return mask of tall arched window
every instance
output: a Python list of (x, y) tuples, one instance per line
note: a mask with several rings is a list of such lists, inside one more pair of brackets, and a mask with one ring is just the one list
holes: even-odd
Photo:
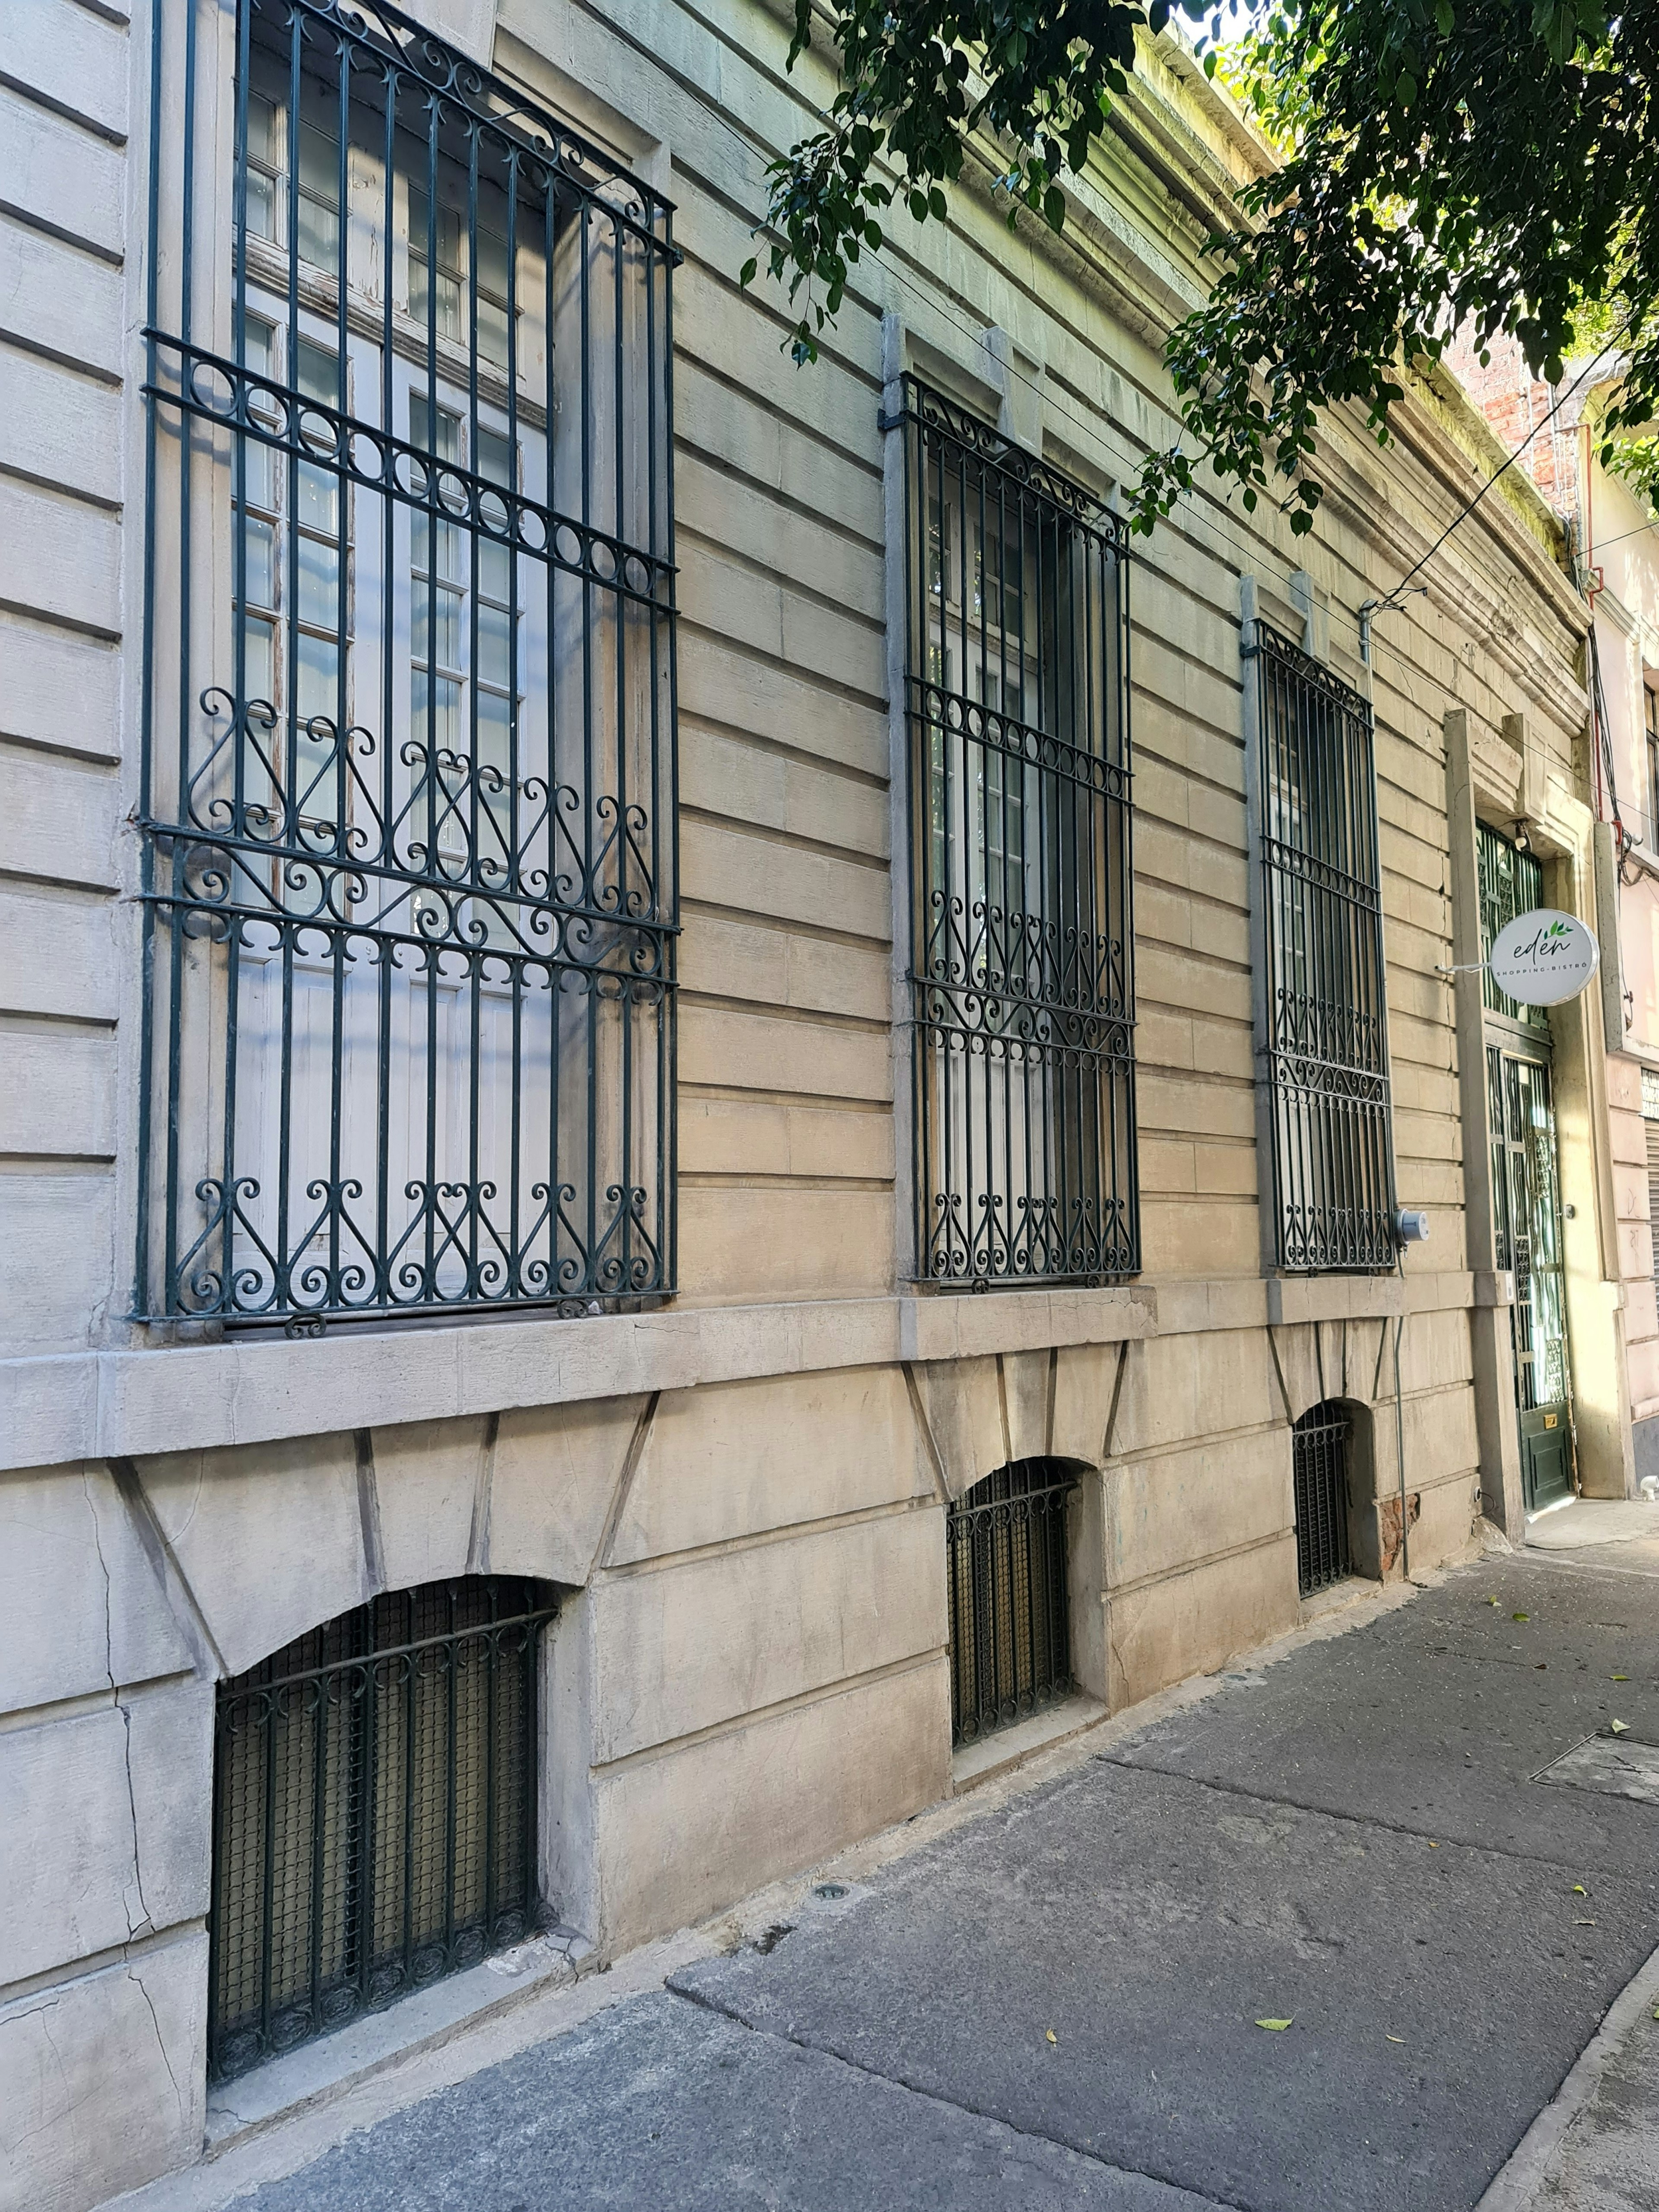
[(518, 1941), (535, 1923), (538, 1901), (536, 1848), (538, 1655), (540, 1631), (556, 1609), (547, 1587), (521, 1578), (467, 1577), (387, 1594), (305, 1634), (218, 1689), (216, 1735), (209, 2042), (210, 2077), (222, 2079)]
[(902, 413), (886, 426), (904, 432), (908, 510), (906, 706), (909, 760), (915, 1277), (961, 1285), (1102, 1279), (1135, 1273), (1140, 1266), (1135, 1132), (1127, 536), (1094, 496), (939, 393), (907, 377)]
[(141, 870), (148, 1030), (141, 1097), (136, 1314), (148, 1320), (305, 1331), (363, 1316), (534, 1307), (577, 1313), (673, 1288), (672, 1031), (676, 930), (670, 206), (526, 98), (379, 0), (185, 0), (153, 11), (161, 110), (177, 121), (155, 147), (144, 386), (148, 407)]
[(1072, 1691), (1066, 1504), (1078, 1478), (1063, 1462), (1033, 1458), (996, 1469), (950, 1506), (947, 1521), (953, 1741), (959, 1746), (1024, 1717)]
[(1284, 1273), (1384, 1272), (1395, 1266), (1391, 1106), (1373, 713), (1369, 701), (1266, 623), (1256, 621), (1245, 651), (1257, 660), (1255, 704), (1261, 921), (1266, 989), (1263, 1042), (1270, 1098), (1271, 1200), (1276, 1265)]

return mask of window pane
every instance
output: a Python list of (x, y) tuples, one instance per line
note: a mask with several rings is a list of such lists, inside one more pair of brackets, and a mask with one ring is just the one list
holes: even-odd
[(248, 606), (271, 609), (275, 606), (275, 533), (271, 524), (250, 516), (244, 523), (246, 584), (246, 601)]
[(428, 664), (434, 662), (441, 670), (460, 671), (465, 605), (462, 593), (417, 581), (411, 597), (411, 653), (414, 659)]
[(267, 620), (249, 617), (243, 623), (243, 647), (245, 657), (245, 695), (247, 699), (273, 702), (273, 624)]
[(338, 647), (332, 639), (319, 639), (301, 632), (297, 641), (297, 714), (302, 721), (318, 714), (332, 721), (337, 714)]
[(274, 240), (277, 235), (275, 214), (275, 195), (271, 179), (262, 173), (250, 168), (246, 182), (247, 229), (250, 236), (267, 240)]
[(313, 266), (331, 270), (337, 269), (339, 246), (339, 228), (337, 217), (332, 210), (320, 206), (314, 198), (302, 191), (300, 197), (300, 247), (301, 258)]
[(478, 262), (478, 284), (481, 294), (488, 293), (504, 304), (508, 293), (507, 243), (505, 235), (482, 220), (477, 228)]
[(478, 606), (478, 672), (482, 679), (506, 690), (512, 688), (513, 672), (509, 617), (506, 611), (481, 601)]
[(424, 394), (412, 394), (410, 402), (410, 442), (422, 452), (432, 453), (440, 461), (457, 461), (460, 456), (460, 419), (458, 415), (440, 407), (435, 417), (435, 443), (431, 413)]
[(297, 517), (301, 526), (331, 534), (337, 531), (338, 481), (332, 472), (314, 464), (300, 463), (297, 471)]
[(325, 209), (331, 212), (338, 208), (338, 140), (332, 131), (316, 123), (302, 120), (300, 131), (300, 181), (302, 193), (309, 194)]
[(506, 308), (481, 293), (477, 302), (477, 349), (480, 356), (504, 371), (508, 365), (507, 317)]
[(464, 338), (465, 325), (464, 284), (464, 234), (459, 211), (440, 205), (436, 212), (435, 231), (430, 227), (430, 200), (422, 185), (411, 181), (409, 190), (409, 313), (423, 325), (434, 307), (428, 293), (428, 262), (432, 246), (435, 241), (438, 276), (435, 305), (436, 335), (457, 343)]
[(300, 136), (299, 242), (301, 259), (329, 272), (337, 272), (339, 249), (337, 141), (313, 125), (301, 122)]
[[(240, 448), (243, 475), (243, 496), (248, 505), (269, 508), (273, 505), (273, 450), (256, 439), (244, 439)], [(242, 357), (246, 368), (255, 374), (269, 377), (272, 374), (274, 331), (269, 324), (250, 314), (245, 319)], [(248, 416), (253, 424), (275, 432), (281, 420), (274, 401), (261, 390), (250, 389), (247, 400)]]
[(297, 539), (297, 614), (302, 623), (337, 632), (339, 626), (339, 555), (336, 544), (301, 534)]
[(331, 407), (340, 404), (340, 362), (337, 353), (302, 337), (298, 347), (296, 386), (303, 394)]
[(505, 602), (512, 597), (513, 578), (513, 552), (510, 547), (482, 538), (478, 542), (478, 589), (489, 599)]
[(425, 670), (415, 670), (411, 681), (411, 713), (417, 742), (456, 753), (462, 750), (461, 684), (441, 677), (430, 689)]
[(478, 713), (475, 760), (481, 773), (480, 789), (495, 813), (504, 817), (510, 794), (506, 787), (511, 759), (510, 704), (507, 697), (481, 690), (478, 697)]
[(481, 426), (478, 434), (478, 454), (476, 473), (489, 481), (512, 489), (516, 480), (514, 446), (507, 438)]

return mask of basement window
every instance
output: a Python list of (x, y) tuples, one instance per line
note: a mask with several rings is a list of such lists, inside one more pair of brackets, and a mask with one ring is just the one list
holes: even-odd
[(557, 1610), (546, 1587), (521, 1578), (469, 1577), (387, 1594), (311, 1631), (217, 1689), (210, 1946), (209, 2080), (223, 2080), (522, 1940), (538, 1912), (537, 1834), (538, 1662), (542, 1631)]

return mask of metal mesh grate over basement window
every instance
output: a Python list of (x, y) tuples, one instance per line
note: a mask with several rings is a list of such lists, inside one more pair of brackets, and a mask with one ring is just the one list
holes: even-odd
[(536, 1305), (579, 1312), (663, 1294), (673, 1283), (672, 1071), (676, 894), (669, 205), (513, 89), (374, 0), (163, 0), (155, 11), (155, 132), (149, 265), (143, 890), (147, 1003), (136, 1314), (314, 1330), (332, 1319)]
[(961, 1745), (1015, 1722), (1071, 1692), (1066, 1504), (1077, 1479), (1059, 1462), (1033, 1459), (998, 1468), (949, 1507), (946, 1534), (951, 1670), (953, 1742)]
[(1253, 647), (1258, 679), (1261, 896), (1267, 964), (1267, 1066), (1271, 1092), (1273, 1196), (1277, 1263), (1285, 1272), (1381, 1272), (1395, 1266), (1390, 1104), (1372, 713), (1368, 702), (1265, 623), (1257, 622)]
[(210, 1976), (210, 2077), (222, 2079), (518, 1941), (535, 1924), (537, 1673), (539, 1632), (556, 1610), (537, 1584), (519, 1579), (474, 1577), (386, 1595), (318, 1628), (217, 1690)]
[(1351, 1571), (1348, 1516), (1348, 1472), (1351, 1447), (1351, 1419), (1338, 1401), (1328, 1401), (1314, 1406), (1295, 1425), (1292, 1431), (1294, 1504), (1299, 1591), (1305, 1597), (1346, 1578)]
[(1135, 1273), (1140, 1260), (1134, 1131), (1127, 554), (1121, 525), (1084, 491), (940, 395), (907, 377), (902, 415), (908, 507), (906, 710), (908, 738), (915, 1277), (938, 1285), (976, 1287), (1039, 1279), (1091, 1281)]

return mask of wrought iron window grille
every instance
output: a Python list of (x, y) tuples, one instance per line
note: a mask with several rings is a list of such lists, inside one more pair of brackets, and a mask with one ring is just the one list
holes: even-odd
[(1089, 494), (922, 382), (906, 377), (902, 414), (882, 420), (904, 437), (907, 518), (905, 555), (915, 1278), (933, 1286), (980, 1289), (1034, 1281), (1097, 1282), (1136, 1273), (1140, 1264), (1134, 1102), (1127, 540), (1121, 525)]
[(536, 1825), (538, 1666), (541, 1632), (557, 1608), (541, 1586), (519, 1578), (471, 1577), (386, 1595), (317, 1629), (217, 1688), (210, 1943), (209, 2077), (222, 2080), (522, 1939), (538, 1922)]
[(574, 1314), (658, 1300), (674, 1288), (673, 1109), (677, 795), (672, 419), (672, 209), (599, 150), (380, 0), (237, 0), (233, 46), (210, 0), (162, 0), (153, 38), (142, 863), (144, 999), (135, 1318), (313, 1332), (331, 1322), (537, 1308)]
[(953, 1744), (960, 1746), (1016, 1722), (1072, 1692), (1066, 1532), (1066, 1505), (1078, 1478), (1057, 1462), (1032, 1459), (995, 1470), (948, 1507), (946, 1526)]
[(1351, 1418), (1338, 1401), (1327, 1400), (1311, 1408), (1295, 1424), (1292, 1432), (1293, 1486), (1299, 1594), (1304, 1598), (1347, 1577), (1351, 1572), (1348, 1486), (1352, 1439)]
[(1267, 623), (1258, 619), (1243, 651), (1255, 663), (1259, 719), (1260, 887), (1267, 966), (1265, 1060), (1268, 1082), (1275, 1256), (1282, 1272), (1382, 1272), (1395, 1266), (1391, 1117), (1372, 713), (1369, 702)]

